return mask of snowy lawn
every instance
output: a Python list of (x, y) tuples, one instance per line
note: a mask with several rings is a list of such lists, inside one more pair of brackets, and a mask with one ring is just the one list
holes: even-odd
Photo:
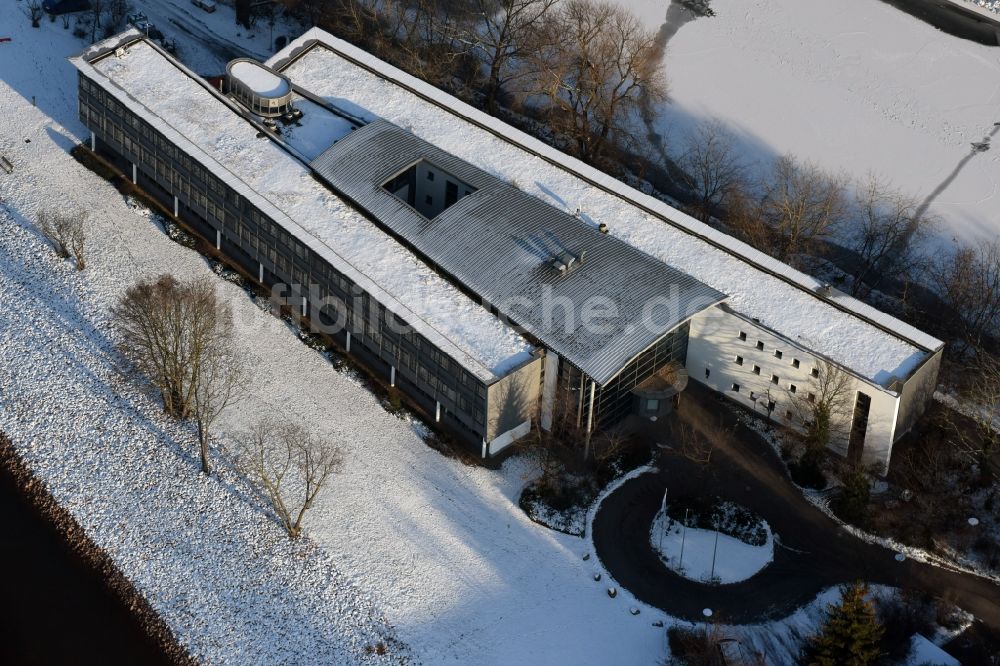
[(750, 545), (736, 538), (710, 530), (683, 527), (681, 523), (671, 519), (662, 511), (656, 515), (650, 530), (651, 543), (666, 566), (686, 578), (707, 583), (720, 584), (734, 583), (748, 579), (768, 565), (773, 559), (773, 538), (769, 528), (765, 525), (767, 532), (766, 544), (759, 546)]
[[(944, 219), (943, 243), (956, 236), (968, 241), (996, 236), (998, 220), (997, 197), (1000, 186), (1000, 154), (996, 148), (973, 156), (960, 170), (961, 161), (971, 155), (971, 144), (995, 132), (994, 122), (1000, 121), (1000, 49), (953, 37), (879, 0), (711, 0), (716, 17), (698, 19), (681, 27), (668, 44), (665, 65), (671, 100), (662, 110), (661, 133), (677, 147), (697, 122), (709, 117), (719, 117), (738, 133), (744, 155), (763, 164), (785, 151), (833, 170), (845, 170), (857, 178), (871, 171), (881, 175), (921, 201), (941, 185), (948, 184), (929, 209)], [(637, 12), (651, 30), (661, 30), (668, 3), (661, 0), (616, 0)]]

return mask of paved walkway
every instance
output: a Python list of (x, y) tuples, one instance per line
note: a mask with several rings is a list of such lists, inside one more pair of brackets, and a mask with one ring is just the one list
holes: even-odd
[[(652, 472), (626, 482), (602, 502), (592, 524), (596, 553), (618, 583), (643, 601), (681, 618), (699, 620), (705, 607), (713, 609), (716, 619), (736, 623), (750, 623), (784, 616), (814, 598), (822, 590), (833, 585), (858, 580), (925, 590), (939, 596), (948, 593), (958, 604), (995, 629), (1000, 629), (1000, 586), (979, 576), (951, 571), (910, 560), (896, 562), (894, 552), (856, 539), (806, 500), (786, 476), (783, 465), (767, 443), (738, 423), (730, 408), (712, 409), (737, 430), (725, 445), (715, 451), (710, 465), (703, 467), (667, 450), (659, 460), (660, 472)], [(699, 584), (673, 573), (660, 562), (649, 541), (650, 524), (660, 507), (665, 486), (673, 497), (695, 494), (717, 495), (750, 508), (767, 521), (782, 544), (776, 545), (774, 561), (757, 575), (741, 583), (717, 586)], [(716, 398), (698, 386), (690, 386), (683, 399), (714, 407)], [(665, 428), (649, 433), (667, 443)]]

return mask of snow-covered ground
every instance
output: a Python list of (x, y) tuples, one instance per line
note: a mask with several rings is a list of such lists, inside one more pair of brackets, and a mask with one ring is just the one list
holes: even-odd
[(765, 526), (768, 538), (763, 546), (750, 545), (736, 538), (710, 530), (683, 527), (679, 522), (671, 520), (663, 510), (656, 516), (650, 530), (650, 541), (664, 563), (672, 570), (689, 579), (720, 584), (740, 582), (754, 576), (773, 560), (774, 545), (770, 529)]
[[(671, 102), (663, 107), (659, 130), (677, 147), (698, 121), (717, 116), (737, 133), (745, 156), (766, 165), (775, 155), (788, 152), (832, 170), (844, 170), (856, 178), (876, 172), (920, 202), (945, 185), (929, 210), (943, 220), (941, 243), (955, 237), (968, 241), (995, 237), (1000, 229), (1000, 146), (972, 156), (971, 144), (995, 133), (1000, 119), (1000, 49), (953, 37), (878, 0), (711, 0), (716, 16), (687, 23), (669, 40), (665, 62)], [(665, 0), (616, 0), (634, 10), (654, 32), (661, 29), (668, 4)]]

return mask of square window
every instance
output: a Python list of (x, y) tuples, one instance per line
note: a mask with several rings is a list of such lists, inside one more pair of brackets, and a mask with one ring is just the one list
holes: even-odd
[(426, 195), (425, 198), (425, 203), (428, 205), (433, 205), (433, 197), (430, 195)]
[(776, 375), (772, 375), (771, 378), (771, 383), (776, 385), (779, 384), (779, 377)]
[(742, 356), (736, 356), (735, 361), (736, 364), (742, 366), (744, 362), (744, 360)]
[(741, 331), (739, 334), (739, 339), (742, 341), (746, 341), (747, 337), (747, 335), (746, 333)]
[(657, 411), (659, 408), (659, 399), (648, 399), (647, 402), (647, 411)]
[(774, 356), (779, 359), (781, 359), (783, 356), (783, 352), (779, 350), (775, 350), (774, 352)]
[(435, 176), (434, 172), (432, 171), (427, 171), (426, 176), (427, 180), (432, 181), (434, 180)]
[(775, 401), (771, 400), (769, 400), (767, 404), (768, 411), (772, 411), (774, 410), (776, 405)]
[(815, 402), (815, 394), (811, 392), (809, 393), (808, 394), (808, 401), (811, 402)]
[(797, 389), (796, 385), (792, 384), (790, 384), (789, 389), (792, 394), (796, 393)]
[(792, 420), (793, 418), (793, 413), (791, 410), (787, 410), (785, 414), (785, 418), (788, 420)]
[(815, 378), (819, 378), (819, 369), (814, 367), (811, 371), (811, 376)]
[(792, 363), (792, 367), (797, 368), (801, 367), (800, 366), (800, 361), (797, 359), (793, 359)]
[(735, 383), (734, 382), (731, 386), (731, 390), (735, 392), (739, 392), (741, 388), (739, 384)]
[(750, 399), (752, 400), (756, 400), (756, 395), (754, 391), (751, 391), (749, 394)]
[(761, 369), (759, 366), (755, 365), (753, 367), (753, 373), (757, 375), (761, 375)]
[(756, 348), (759, 350), (764, 350), (764, 344), (762, 341), (758, 341), (756, 345)]

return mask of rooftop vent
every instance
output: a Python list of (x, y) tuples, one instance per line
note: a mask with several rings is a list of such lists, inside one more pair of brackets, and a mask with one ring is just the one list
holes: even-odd
[(561, 273), (566, 273), (582, 263), (586, 255), (586, 251), (584, 251), (578, 256), (568, 252), (563, 252), (558, 255), (554, 256), (550, 259), (550, 265)]

